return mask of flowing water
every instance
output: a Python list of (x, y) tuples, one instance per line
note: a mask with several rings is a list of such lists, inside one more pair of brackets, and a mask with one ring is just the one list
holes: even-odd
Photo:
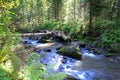
[[(79, 80), (120, 80), (120, 64), (110, 59), (106, 58), (102, 55), (96, 55), (89, 51), (84, 49), (85, 48), (80, 49), (80, 50), (82, 53), (82, 60), (76, 60), (69, 57), (64, 56), (57, 54), (57, 52), (56, 47), (62, 44), (59, 43), (54, 43), (57, 44), (48, 48), (52, 50), (51, 51), (47, 52), (43, 49), (41, 49), (38, 51), (38, 55), (39, 53), (41, 57), (40, 60), (41, 63), (47, 65), (47, 66), (51, 66), (51, 65), (54, 67), (50, 68), (51, 73), (52, 72), (63, 72), (69, 75), (74, 77)], [(44, 45), (43, 43), (37, 43), (37, 41), (28, 39), (29, 38), (26, 38), (27, 44), (29, 44), (33, 46)]]

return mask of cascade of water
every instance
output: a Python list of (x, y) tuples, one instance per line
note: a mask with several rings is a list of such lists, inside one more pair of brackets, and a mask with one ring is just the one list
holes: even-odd
[[(59, 54), (57, 54), (57, 51), (55, 47), (50, 47), (51, 51), (49, 52), (44, 51), (44, 49), (39, 51), (39, 54), (43, 56), (40, 59), (41, 63), (46, 65), (48, 66), (52, 66), (50, 65), (54, 66), (50, 69), (50, 71), (55, 72), (63, 72), (69, 75), (74, 77), (79, 80), (119, 80), (120, 78), (119, 73), (120, 75), (120, 64), (115, 63), (110, 61), (106, 59), (101, 55), (96, 55), (87, 50), (83, 49), (81, 50), (83, 51), (81, 51), (83, 55), (82, 54), (83, 59), (81, 61), (73, 59), (69, 57), (63, 56)], [(24, 40), (28, 43), (26, 44), (30, 44), (34, 46), (41, 45), (41, 46), (45, 44), (41, 43), (43, 44), (37, 43), (37, 41), (31, 40), (27, 38)]]

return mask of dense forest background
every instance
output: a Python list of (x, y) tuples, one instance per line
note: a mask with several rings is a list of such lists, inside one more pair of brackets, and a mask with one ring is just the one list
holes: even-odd
[[(120, 48), (120, 0), (0, 0), (0, 53), (0, 63), (3, 65), (5, 61), (7, 55), (9, 55), (9, 59), (13, 59), (12, 56), (17, 61), (12, 65), (16, 66), (17, 63), (17, 67), (13, 68), (15, 69), (9, 73), (4, 71), (4, 69), (0, 67), (0, 72), (1, 74), (1, 71), (6, 74), (2, 75), (0, 74), (0, 79), (4, 76), (4, 77), (8, 79), (1, 79), (3, 80), (12, 80), (16, 77), (16, 71), (20, 70), (18, 66), (20, 66), (19, 61), (21, 60), (17, 59), (17, 56), (12, 54), (16, 54), (16, 52), (12, 52), (10, 47), (11, 47), (11, 45), (17, 44), (19, 41), (20, 36), (17, 36), (18, 33), (35, 33), (40, 31), (41, 30), (62, 30), (73, 38), (78, 40), (83, 41), (90, 43), (95, 46), (98, 47), (105, 49), (108, 51), (114, 52), (118, 52), (120, 51), (119, 46)], [(11, 35), (11, 34), (15, 34), (17, 35), (15, 36)], [(15, 74), (11, 77), (9, 76), (13, 74), (13, 73)], [(25, 51), (22, 52), (25, 53)], [(15, 61), (15, 60), (11, 60), (14, 61)], [(31, 69), (32, 70), (33, 66)], [(35, 79), (30, 79), (33, 80)]]
[(118, 0), (103, 0), (99, 1), (91, 0), (58, 0), (34, 0), (23, 0), (7, 1), (1, 0), (0, 5), (1, 3), (0, 10), (0, 16), (1, 22), (0, 24), (2, 28), (6, 28), (13, 32), (39, 32), (39, 31), (44, 29), (51, 30), (63, 30), (72, 37), (75, 38), (80, 39), (83, 37), (87, 38), (88, 36), (90, 39), (90, 40), (94, 39), (94, 40), (100, 36), (102, 37), (101, 42), (103, 43), (102, 46), (103, 47), (104, 47), (106, 43), (107, 45), (110, 43), (116, 43), (120, 41), (119, 36), (119, 32), (120, 18), (119, 13), (120, 15), (120, 1)]

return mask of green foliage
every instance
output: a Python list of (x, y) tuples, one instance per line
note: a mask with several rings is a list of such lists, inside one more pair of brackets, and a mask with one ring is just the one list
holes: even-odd
[[(19, 58), (18, 57), (14, 55), (6, 54), (4, 61), (4, 63), (3, 61), (0, 65), (0, 80), (16, 80), (18, 75), (17, 74), (19, 70), (18, 68), (20, 68), (20, 62), (18, 60)], [(12, 58), (12, 59), (11, 60), (11, 58)]]
[(79, 39), (79, 37), (80, 39), (83, 31), (84, 30), (82, 25), (80, 24), (75, 23), (71, 24), (66, 24), (59, 22), (44, 22), (46, 23), (42, 23), (37, 26), (33, 27), (29, 27), (19, 28), (19, 31), (22, 32), (39, 32), (41, 30), (62, 30), (63, 31), (73, 38)]
[[(0, 36), (1, 34), (0, 39), (0, 62), (3, 60), (6, 55), (7, 54), (11, 54), (12, 52), (11, 53), (11, 48), (7, 48), (9, 47), (17, 42), (18, 42), (20, 41), (19, 40), (18, 37), (14, 36), (12, 36), (11, 32), (5, 32), (4, 29), (3, 32), (1, 32)], [(19, 41), (16, 41), (14, 40), (18, 40)], [(1, 29), (2, 29), (2, 28), (1, 27)]]
[(106, 30), (104, 34), (102, 36), (102, 42), (105, 43), (109, 43), (107, 44), (112, 43), (120, 42), (120, 28), (118, 29), (112, 29)]
[(13, 80), (8, 72), (7, 73), (4, 69), (0, 68), (0, 80)]
[(101, 13), (104, 6), (102, 3), (104, 1), (100, 0), (90, 0), (90, 11), (92, 16), (99, 16)]
[(117, 22), (115, 20), (111, 20), (103, 19), (100, 18), (96, 20), (98, 21), (95, 22), (95, 27), (104, 28), (113, 28), (113, 29), (117, 27), (118, 27)]
[(119, 41), (120, 43), (120, 28), (118, 27), (115, 28), (111, 27), (112, 28), (108, 28), (108, 29), (103, 32), (105, 33), (102, 33), (101, 38), (101, 42), (96, 43), (100, 45), (98, 46), (101, 46), (103, 48), (109, 48), (110, 51), (119, 52), (120, 51), (119, 47), (120, 47)]
[(49, 6), (48, 11), (51, 13), (48, 13), (52, 15), (53, 16), (48, 16), (49, 18), (52, 17), (53, 19), (53, 21), (59, 21), (60, 13), (62, 9), (63, 1), (64, 0), (46, 0), (51, 4), (50, 7)]
[(13, 14), (15, 13), (10, 10), (14, 7), (15, 7), (15, 4), (14, 4), (17, 0), (12, 1), (14, 0), (10, 1), (0, 1), (0, 8), (1, 6), (0, 13), (0, 72), (3, 72), (1, 73), (0, 74), (0, 80), (16, 80), (17, 74), (18, 70), (19, 71), (18, 67), (19, 69), (19, 65), (20, 63), (18, 57), (12, 52), (10, 46), (11, 48), (11, 45), (15, 44), (16, 41), (14, 40), (18, 40), (16, 36), (14, 35), (15, 36), (11, 35), (14, 34), (10, 32), (13, 30), (9, 28), (11, 28), (12, 19), (15, 15)]
[[(109, 13), (114, 10), (115, 5), (113, 3), (117, 0), (71, 0), (73, 1), (67, 0), (0, 0), (0, 80), (18, 80), (18, 75), (20, 80), (54, 80), (54, 79), (58, 80), (62, 80), (66, 75), (58, 73), (52, 74), (46, 69), (46, 67), (39, 62), (39, 57), (40, 56), (35, 53), (30, 54), (27, 60), (25, 65), (21, 67), (20, 64), (21, 63), (19, 58), (14, 54), (16, 53), (11, 52), (11, 45), (12, 45), (19, 41), (17, 36), (12, 36), (12, 35), (14, 31), (15, 30), (19, 32), (38, 32), (41, 30), (62, 30), (64, 31), (73, 38), (78, 39), (76, 40), (81, 40), (82, 36), (82, 34), (85, 30), (87, 33), (87, 28), (85, 26), (88, 25), (90, 15), (88, 14), (91, 13), (91, 16), (92, 29), (90, 28), (91, 33), (87, 36), (85, 36), (85, 40), (87, 38), (88, 41), (92, 40), (92, 43), (96, 36), (101, 38), (100, 40), (101, 42), (96, 43), (103, 47), (111, 48), (112, 50), (120, 52), (120, 48), (119, 50), (120, 44), (120, 27), (119, 29), (120, 23), (119, 24), (120, 19), (119, 14), (120, 12), (118, 7), (114, 13), (115, 14), (111, 14)], [(91, 3), (89, 9), (87, 9), (88, 7), (89, 2)], [(111, 15), (112, 19), (111, 21), (110, 15)], [(61, 50), (65, 52), (65, 49)], [(111, 54), (110, 54), (106, 56), (111, 56)], [(19, 76), (18, 74), (19, 71)], [(90, 12), (89, 11), (90, 8)]]

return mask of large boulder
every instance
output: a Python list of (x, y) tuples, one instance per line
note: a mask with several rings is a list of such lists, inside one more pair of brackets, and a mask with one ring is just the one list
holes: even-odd
[(79, 48), (71, 46), (63, 46), (63, 47), (59, 49), (57, 53), (62, 55), (70, 57), (75, 59), (80, 60), (82, 59), (82, 55), (79, 50)]

